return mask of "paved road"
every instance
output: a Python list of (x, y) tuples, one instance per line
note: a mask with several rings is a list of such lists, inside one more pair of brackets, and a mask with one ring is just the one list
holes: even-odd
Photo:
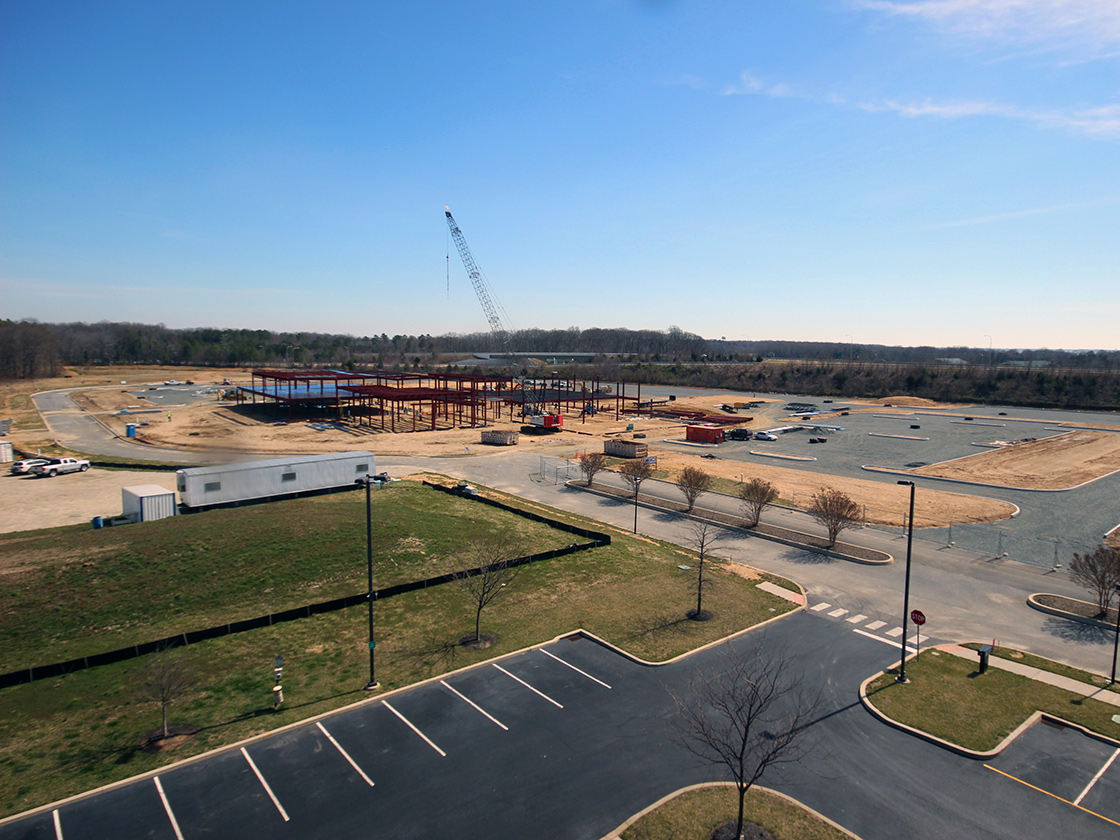
[[(715, 778), (714, 772), (686, 753), (675, 737), (673, 693), (687, 697), (689, 676), (697, 668), (718, 668), (722, 650), (712, 649), (665, 667), (641, 666), (587, 639), (560, 642), (432, 682), (206, 759), (147, 778), (58, 809), (57, 819), (67, 840), (155, 837), (194, 837), (329, 838), (371, 835), (398, 838), (598, 838), (649, 803), (683, 785)], [(766, 778), (766, 783), (791, 794), (869, 840), (1045, 837), (1114, 838), (1120, 814), (1120, 766), (1103, 773), (1082, 804), (1098, 817), (1022, 783), (1081, 791), (1103, 765), (1101, 744), (1088, 751), (1073, 733), (1031, 735), (1017, 752), (991, 764), (1003, 773), (883, 725), (856, 701), (859, 681), (894, 661), (894, 646), (855, 632), (843, 621), (801, 611), (729, 645), (748, 650), (759, 636), (768, 649), (785, 648), (804, 672), (806, 684), (823, 695), (820, 713), (806, 736), (813, 745), (812, 760)], [(55, 813), (48, 812), (0, 829), (3, 839), (55, 838)]]

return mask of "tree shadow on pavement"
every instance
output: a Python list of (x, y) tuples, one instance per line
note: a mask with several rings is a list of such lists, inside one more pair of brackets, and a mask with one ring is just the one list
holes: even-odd
[(1044, 632), (1068, 642), (1085, 645), (1110, 645), (1114, 642), (1115, 631), (1056, 617), (1046, 618), (1043, 624)]

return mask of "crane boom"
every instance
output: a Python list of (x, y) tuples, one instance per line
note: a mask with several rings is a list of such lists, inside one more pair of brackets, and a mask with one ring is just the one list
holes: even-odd
[(503, 349), (508, 349), (509, 341), (509, 332), (503, 322), (486, 286), (485, 282), (461, 231), (449, 209), (445, 207), (446, 220), (460, 255), (480, 303), (488, 320), (491, 330)]

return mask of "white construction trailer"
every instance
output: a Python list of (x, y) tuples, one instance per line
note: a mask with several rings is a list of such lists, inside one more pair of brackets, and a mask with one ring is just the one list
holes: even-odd
[(181, 505), (191, 509), (307, 493), (354, 486), (355, 482), (375, 473), (375, 458), (372, 452), (362, 450), (306, 456), (296, 456), (215, 466), (182, 469), (177, 471), (177, 486)]

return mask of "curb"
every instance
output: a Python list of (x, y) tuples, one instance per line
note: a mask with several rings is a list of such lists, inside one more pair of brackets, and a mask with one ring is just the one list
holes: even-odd
[[(733, 782), (707, 782), (686, 786), (668, 794), (631, 817), (615, 829), (604, 836), (600, 840), (620, 840), (622, 833), (643, 817), (683, 794), (696, 790), (702, 790), (708, 788), (736, 788)], [(835, 828), (854, 840), (862, 840), (860, 836), (849, 831), (834, 821), (789, 795), (761, 785), (756, 784), (751, 786), (751, 790), (757, 790), (777, 797), (803, 810)]]
[(1088, 602), (1062, 596), (1053, 595), (1053, 593), (1033, 593), (1026, 598), (1028, 606), (1043, 613), (1077, 622), (1102, 629), (1111, 631), (1115, 629), (1114, 624), (1101, 620), (1082, 616), (1066, 611), (1039, 603), (1036, 598), (1042, 595), (1049, 595), (1092, 605)]
[[(1040, 720), (1052, 721), (1075, 730), (1100, 742), (1120, 747), (1120, 742), (1078, 724), (1048, 713), (1037, 710), (1031, 714), (993, 749), (985, 751), (978, 751), (969, 749), (893, 719), (877, 708), (871, 701), (866, 692), (867, 687), (871, 682), (888, 673), (889, 668), (865, 679), (859, 686), (859, 700), (867, 711), (886, 725), (967, 758), (980, 759), (989, 759), (997, 756), (1015, 741), (1023, 733)], [(907, 657), (907, 661), (913, 659), (917, 654)]]

